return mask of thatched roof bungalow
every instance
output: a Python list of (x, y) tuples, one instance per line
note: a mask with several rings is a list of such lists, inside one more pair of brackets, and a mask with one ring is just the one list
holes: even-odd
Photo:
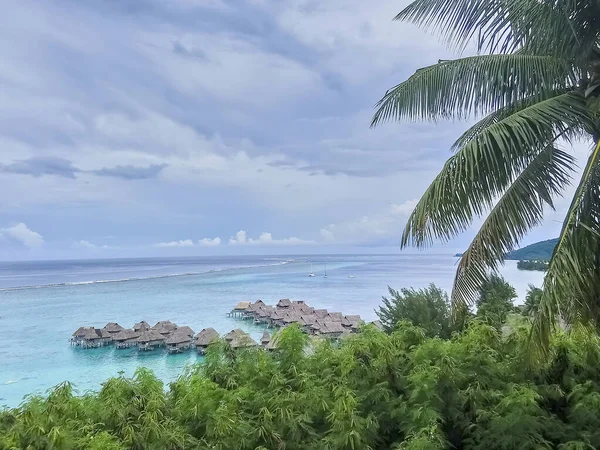
[(167, 320), (168, 321), (160, 321), (155, 324), (151, 329), (156, 331), (162, 335), (166, 337), (168, 336), (174, 331), (178, 328), (176, 324), (172, 322)]
[(327, 309), (316, 309), (315, 308), (314, 313), (317, 317), (322, 319), (328, 315), (328, 313)]
[(293, 323), (300, 323), (301, 321), (301, 316), (300, 314), (293, 311), (291, 311), (291, 312), (284, 316), (282, 320), (284, 326), (289, 325)]
[(342, 322), (344, 318), (343, 314), (340, 312), (329, 312), (323, 319), (326, 321), (338, 322)]
[(143, 320), (142, 321), (135, 324), (134, 325), (133, 330), (137, 332), (140, 332), (148, 330), (151, 328), (150, 324)]
[(141, 333), (135, 331), (131, 329), (124, 329), (114, 335), (112, 340), (116, 343), (116, 348), (120, 349), (121, 348), (127, 348), (133, 346), (137, 344), (137, 339)]
[(280, 299), (277, 304), (276, 307), (278, 308), (282, 308), (286, 309), (290, 307), (292, 304), (293, 303), (289, 300), (291, 299)]
[(265, 306), (266, 306), (264, 302), (260, 299), (255, 302), (250, 304), (248, 308), (247, 307), (247, 311), (251, 312), (255, 312), (264, 307)]
[(192, 344), (193, 334), (191, 337), (185, 330), (177, 329), (165, 340), (165, 343), (170, 354), (171, 353), (180, 353), (187, 349), (191, 348)]
[(195, 332), (188, 326), (180, 326), (182, 327), (178, 327), (172, 332), (175, 333), (184, 333), (189, 336), (193, 338), (193, 337), (195, 334)]
[(259, 345), (246, 333), (242, 331), (241, 333), (236, 333), (233, 338), (228, 342), (232, 349), (246, 348), (255, 347)]
[(205, 328), (196, 335), (195, 339), (195, 343), (198, 351), (202, 354), (204, 354), (206, 350), (209, 345), (219, 340), (219, 335), (217, 331), (213, 328)]
[(155, 329), (151, 329), (149, 330), (143, 331), (137, 339), (138, 347), (139, 350), (152, 350), (163, 345), (165, 341), (165, 337)]
[(340, 321), (339, 322), (325, 321), (320, 324), (319, 334), (329, 337), (335, 337), (335, 338), (339, 337), (343, 334), (345, 330)]
[(358, 330), (359, 325), (361, 321), (361, 319), (359, 315), (346, 315), (342, 321), (341, 324), (347, 329), (354, 331)]
[(370, 324), (374, 325), (378, 330), (383, 331), (384, 331), (384, 329), (383, 325), (380, 320), (377, 320), (370, 322)]
[(72, 344), (86, 348), (95, 348), (104, 346), (112, 342), (112, 335), (107, 331), (102, 329), (98, 329), (94, 327), (81, 327), (74, 332), (71, 340)]
[(124, 327), (115, 322), (108, 322), (103, 328), (103, 330), (105, 330), (109, 333), (113, 334), (113, 335), (125, 329), (124, 328)]
[(264, 348), (271, 340), (271, 337), (268, 331), (266, 330), (265, 329), (261, 338), (261, 344)]

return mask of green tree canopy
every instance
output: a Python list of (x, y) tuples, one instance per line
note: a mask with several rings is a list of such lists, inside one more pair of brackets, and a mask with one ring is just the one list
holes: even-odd
[(544, 281), (544, 291), (535, 321), (534, 335), (545, 349), (559, 310), (568, 323), (600, 323), (600, 308), (596, 307), (600, 292), (600, 48), (600, 0), (554, 0), (416, 0), (397, 15), (396, 19), (411, 22), (438, 34), (455, 50), (475, 47), (476, 55), (445, 61), (420, 69), (407, 80), (388, 90), (377, 106), (372, 125), (391, 120), (479, 119), (454, 143), (452, 155), (419, 201), (408, 221), (402, 237), (402, 245), (428, 246), (436, 240), (447, 241), (470, 227), (476, 217), (485, 217), (481, 228), (459, 262), (451, 298), (454, 305), (474, 304), (488, 273), (497, 270), (506, 253), (512, 250), (529, 230), (542, 222), (545, 210), (554, 207), (554, 200), (572, 180), (577, 163), (569, 153), (560, 149), (560, 144), (579, 138), (588, 142), (592, 150), (588, 159), (581, 162), (582, 176), (575, 191)]
[(388, 287), (390, 297), (383, 297), (383, 304), (376, 312), (386, 331), (393, 331), (399, 323), (405, 321), (424, 330), (426, 336), (431, 337), (438, 336), (444, 338), (449, 338), (452, 330), (449, 299), (447, 293), (432, 283), (425, 289), (404, 288), (398, 291)]

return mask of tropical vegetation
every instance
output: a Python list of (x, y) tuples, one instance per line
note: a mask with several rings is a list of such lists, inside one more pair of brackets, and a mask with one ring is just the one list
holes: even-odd
[(520, 270), (527, 270), (544, 271), (548, 271), (549, 262), (544, 260), (519, 260), (516, 267)]
[(68, 382), (53, 388), (46, 396), (29, 396), (18, 408), (0, 410), (0, 449), (120, 450), (187, 449), (310, 449), (318, 450), (373, 449), (585, 449), (600, 448), (600, 337), (586, 330), (556, 331), (551, 335), (548, 358), (532, 363), (526, 350), (537, 296), (532, 294), (527, 311), (503, 310), (513, 292), (503, 279), (488, 279), (478, 298), (481, 311), (469, 315), (462, 329), (449, 334), (428, 317), (424, 324), (433, 324), (438, 333), (417, 326), (412, 320), (420, 320), (425, 309), (448, 311), (441, 305), (447, 296), (437, 288), (395, 291), (384, 309), (398, 302), (423, 303), (416, 317), (410, 309), (383, 333), (370, 324), (341, 342), (312, 341), (296, 327), (287, 327), (276, 335), (277, 349), (273, 352), (255, 349), (233, 351), (221, 342), (210, 347), (204, 364), (191, 367), (167, 387), (150, 371), (141, 367), (132, 378), (121, 376), (105, 381), (100, 391), (78, 394)]
[[(389, 90), (379, 102), (372, 122), (374, 126), (389, 120), (479, 119), (451, 146), (454, 152), (422, 197), (410, 216), (402, 237), (402, 246), (426, 247), (436, 240), (446, 241), (470, 227), (476, 217), (486, 217), (458, 266), (451, 299), (454, 305), (474, 304), (480, 287), (488, 273), (497, 269), (507, 252), (511, 251), (531, 228), (541, 223), (545, 209), (554, 207), (554, 200), (573, 179), (577, 166), (581, 166), (581, 178), (575, 190), (545, 277), (544, 292), (534, 327), (534, 335), (545, 350), (559, 311), (566, 323), (599, 324), (600, 316), (597, 300), (600, 296), (600, 0), (415, 0), (395, 17), (436, 33), (460, 54), (471, 53), (455, 60), (444, 60), (419, 70), (407, 80)], [(587, 161), (576, 161), (572, 154), (561, 148), (579, 139), (592, 148)]]

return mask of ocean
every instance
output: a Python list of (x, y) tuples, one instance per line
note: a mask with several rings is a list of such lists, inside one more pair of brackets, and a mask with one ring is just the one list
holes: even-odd
[[(118, 374), (132, 375), (138, 366), (149, 367), (165, 382), (174, 381), (186, 366), (200, 360), (194, 351), (170, 356), (161, 351), (138, 354), (135, 350), (116, 350), (112, 347), (85, 349), (70, 346), (69, 338), (80, 325), (102, 327), (108, 322), (117, 322), (126, 328), (143, 319), (152, 324), (160, 320), (170, 320), (181, 326), (188, 325), (196, 332), (211, 326), (221, 333), (240, 327), (256, 338), (262, 334), (262, 329), (249, 323), (225, 316), (237, 302), (261, 300), (270, 305), (282, 298), (304, 300), (312, 306), (350, 314), (359, 314), (367, 321), (376, 319), (375, 310), (389, 287), (423, 287), (432, 283), (449, 290), (452, 285), (457, 258), (446, 255), (413, 255), (272, 256), (161, 258), (0, 263), (0, 405), (16, 407), (28, 393), (44, 393), (53, 386), (67, 380), (72, 382), (79, 393), (99, 389), (103, 381)], [(515, 287), (522, 303), (529, 282), (540, 287), (543, 273), (516, 270), (516, 261), (508, 261), (501, 274)], [(312, 265), (316, 277), (307, 277)], [(326, 266), (328, 278), (322, 277)]]

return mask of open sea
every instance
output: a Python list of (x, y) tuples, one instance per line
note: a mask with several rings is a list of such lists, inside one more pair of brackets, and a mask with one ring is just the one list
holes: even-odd
[[(388, 287), (423, 287), (433, 282), (449, 291), (452, 284), (456, 261), (451, 255), (421, 255), (257, 256), (58, 261), (0, 262), (0, 405), (17, 406), (28, 393), (45, 393), (51, 387), (66, 380), (73, 382), (79, 393), (99, 389), (103, 381), (120, 373), (131, 376), (139, 365), (150, 368), (165, 382), (174, 381), (186, 366), (200, 360), (194, 351), (173, 355), (161, 351), (138, 354), (135, 350), (116, 350), (112, 347), (85, 349), (70, 347), (69, 338), (80, 325), (102, 327), (112, 320), (127, 328), (144, 319), (152, 325), (160, 320), (170, 320), (181, 326), (188, 325), (197, 332), (206, 327), (213, 327), (221, 334), (239, 326), (258, 338), (263, 330), (247, 322), (225, 316), (238, 301), (254, 301), (260, 298), (268, 304), (274, 304), (281, 298), (304, 300), (312, 306), (350, 314), (359, 314), (368, 321), (377, 319), (374, 311)], [(520, 298), (516, 303), (522, 303), (528, 284), (542, 285), (543, 272), (517, 271), (515, 261), (508, 261), (501, 274), (515, 287)], [(308, 277), (311, 261), (316, 277)], [(326, 264), (328, 278), (322, 277)]]

